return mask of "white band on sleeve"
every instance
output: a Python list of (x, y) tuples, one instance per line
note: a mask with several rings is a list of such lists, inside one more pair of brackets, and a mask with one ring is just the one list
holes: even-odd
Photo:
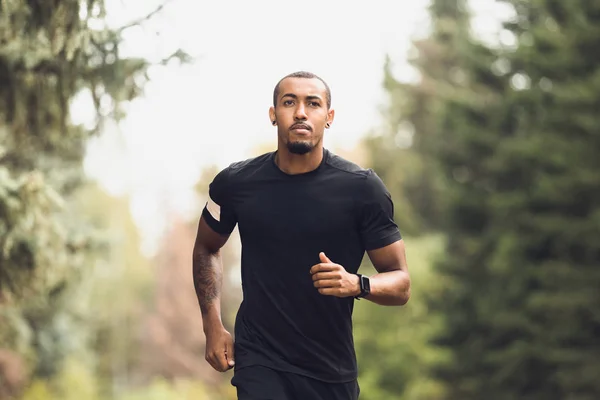
[(210, 214), (215, 220), (220, 222), (220, 211), (221, 207), (210, 198), (210, 196), (209, 195), (208, 200), (206, 207)]

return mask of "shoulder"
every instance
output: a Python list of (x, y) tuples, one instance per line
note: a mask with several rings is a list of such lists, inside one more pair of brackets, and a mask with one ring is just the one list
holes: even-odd
[(357, 201), (370, 201), (382, 199), (390, 196), (389, 192), (386, 187), (383, 181), (372, 168), (364, 168), (351, 161), (347, 160), (342, 157), (329, 152), (327, 163), (336, 173), (336, 179), (341, 178), (346, 183), (357, 189), (355, 193)]
[(385, 187), (384, 183), (374, 170), (370, 168), (364, 168), (351, 161), (347, 160), (342, 157), (329, 152), (329, 155), (326, 163), (341, 174), (350, 177), (356, 177), (355, 181), (360, 184), (364, 189), (365, 185), (369, 191), (376, 190), (380, 190)]
[(372, 173), (372, 170), (363, 168), (355, 163), (344, 158), (329, 151), (326, 163), (330, 167), (344, 175), (357, 177), (365, 179)]
[(230, 165), (218, 172), (211, 184), (211, 190), (223, 193), (227, 192), (235, 187), (236, 183), (242, 182), (250, 176), (255, 174), (263, 166), (270, 161), (270, 158), (273, 153), (266, 153), (256, 157), (231, 163)]
[(368, 168), (364, 183), (364, 189), (365, 195), (369, 196), (373, 196), (377, 197), (382, 195), (386, 197), (390, 197), (390, 194), (385, 184), (381, 178), (377, 174), (374, 170)]
[(269, 162), (272, 156), (273, 152), (269, 152), (256, 157), (251, 158), (231, 163), (228, 167), (227, 167), (218, 173), (217, 177), (222, 176), (223, 180), (229, 182), (245, 178), (250, 174), (254, 174), (258, 170)]
[(256, 157), (251, 158), (239, 161), (233, 163), (228, 167), (233, 174), (240, 173), (247, 171), (253, 171), (257, 168), (262, 166), (269, 162), (274, 152), (268, 152)]
[(383, 181), (373, 169), (369, 168), (364, 168), (352, 162), (330, 152), (327, 163), (342, 174), (348, 177), (355, 177), (357, 178), (352, 180), (360, 187), (360, 191), (361, 197), (368, 199), (377, 198), (381, 196), (389, 197), (389, 193)]

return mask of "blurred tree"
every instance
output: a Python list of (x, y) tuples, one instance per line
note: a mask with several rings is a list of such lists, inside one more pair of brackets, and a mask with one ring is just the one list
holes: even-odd
[(396, 206), (396, 218), (405, 233), (418, 234), (434, 231), (440, 227), (440, 201), (443, 196), (443, 181), (435, 159), (436, 138), (440, 133), (436, 124), (436, 117), (441, 111), (444, 97), (452, 90), (452, 84), (459, 84), (464, 78), (464, 74), (457, 62), (458, 53), (467, 40), (469, 29), (469, 15), (466, 8), (466, 0), (433, 0), (428, 8), (431, 18), (431, 31), (428, 36), (413, 42), (413, 55), (408, 59), (418, 74), (417, 82), (401, 82), (394, 78), (392, 62), (388, 59), (385, 64), (384, 87), (387, 92), (389, 102), (384, 111), (387, 126), (384, 132), (369, 138), (366, 142), (370, 155), (370, 164), (384, 180), (395, 200)]
[[(103, 22), (105, 12), (103, 0), (56, 0), (50, 2), (15, 0), (0, 3), (0, 149), (0, 347), (13, 350), (28, 362), (33, 375), (48, 376), (57, 372), (65, 355), (85, 347), (87, 334), (74, 308), (85, 294), (78, 290), (80, 279), (93, 263), (92, 253), (102, 249), (95, 227), (82, 222), (81, 216), (73, 212), (71, 199), (84, 180), (81, 164), (87, 138), (100, 131), (105, 118), (119, 119), (122, 115), (121, 104), (138, 96), (146, 79), (147, 61), (139, 59), (124, 59), (118, 56), (122, 32), (138, 22), (119, 29), (108, 29)], [(69, 112), (71, 101), (88, 96), (96, 108), (97, 116), (94, 126), (86, 127), (72, 124)], [(177, 52), (173, 56), (185, 59), (185, 54)]]
[[(386, 399), (405, 400), (434, 400), (441, 399), (443, 394), (441, 385), (432, 379), (427, 368), (430, 364), (437, 361), (438, 353), (427, 343), (438, 321), (430, 315), (426, 301), (426, 295), (432, 290), (435, 276), (432, 272), (431, 264), (443, 247), (443, 241), (441, 237), (430, 235), (412, 239), (405, 238), (412, 283), (412, 297), (408, 304), (402, 308), (392, 307), (382, 307), (366, 301), (360, 301), (355, 304), (354, 319), (354, 328), (355, 344), (359, 368), (359, 382), (361, 389), (361, 400), (382, 400)], [(361, 268), (361, 272), (368, 275), (376, 273), (371, 264), (367, 262)]]
[(169, 227), (162, 242), (161, 247), (154, 261), (156, 280), (151, 304), (144, 318), (143, 333), (136, 371), (140, 383), (148, 383), (157, 378), (172, 380), (184, 378), (204, 379), (208, 383), (214, 384), (218, 379), (218, 373), (212, 369), (204, 359), (204, 349), (205, 341), (191, 274), (192, 251), (195, 235), (194, 225), (174, 216), (170, 218)]
[(438, 137), (445, 132), (439, 131), (437, 120), (443, 110), (444, 100), (464, 78), (458, 59), (469, 33), (469, 14), (466, 7), (466, 0), (433, 0), (430, 5), (431, 31), (427, 37), (415, 40), (410, 63), (419, 75), (415, 82), (401, 82), (394, 78), (392, 62), (388, 59), (385, 64), (384, 87), (388, 95), (388, 104), (384, 111), (386, 130), (365, 140), (369, 164), (382, 178), (394, 198), (396, 219), (407, 242), (407, 251), (413, 284), (413, 294), (409, 303), (400, 310), (361, 303), (356, 305), (355, 320), (356, 345), (360, 371), (361, 397), (367, 400), (393, 399), (406, 400), (431, 400), (443, 398), (442, 386), (431, 377), (430, 364), (439, 362), (440, 355), (428, 342), (438, 319), (430, 314), (426, 299), (436, 295), (436, 276), (429, 266), (442, 245), (442, 239), (431, 234), (439, 229), (444, 193), (443, 175), (435, 158)]
[(600, 48), (600, 1), (511, 0), (505, 2), (515, 7), (515, 17), (505, 24), (502, 45), (492, 48), (472, 43), (464, 48), (458, 61), (465, 72), (464, 81), (451, 98), (446, 98), (439, 124), (441, 145), (437, 153), (448, 181), (445, 227), (448, 237), (447, 253), (437, 267), (443, 287), (443, 294), (430, 305), (438, 311), (445, 322), (435, 342), (450, 351), (450, 357), (436, 369), (437, 375), (447, 383), (448, 399), (600, 399), (600, 269), (600, 133), (600, 56), (594, 49)]
[(141, 238), (130, 213), (130, 205), (127, 197), (111, 197), (95, 185), (89, 184), (78, 190), (70, 210), (81, 216), (81, 222), (97, 227), (103, 234), (97, 238), (107, 244), (102, 254), (94, 259), (90, 258), (89, 270), (85, 277), (80, 280), (77, 286), (84, 294), (78, 302), (78, 316), (84, 321), (90, 333), (88, 342), (95, 356), (93, 369), (97, 376), (99, 395), (114, 397), (136, 382), (134, 378), (137, 355), (140, 349), (139, 341), (142, 318), (149, 307), (154, 280), (149, 260), (141, 254)]
[[(169, 216), (169, 226), (163, 237), (158, 253), (154, 260), (156, 280), (151, 303), (145, 315), (141, 331), (139, 356), (134, 369), (136, 383), (141, 385), (150, 384), (158, 379), (173, 383), (182, 379), (195, 381), (211, 388), (211, 392), (217, 393), (217, 398), (226, 398), (231, 390), (230, 380), (232, 376), (232, 370), (224, 374), (216, 371), (205, 361), (205, 337), (202, 324), (202, 319), (193, 283), (192, 264), (192, 251), (196, 234), (199, 215), (206, 203), (209, 184), (217, 174), (217, 168), (211, 167), (204, 170), (196, 186), (197, 201), (196, 214), (190, 221), (174, 214)], [(235, 317), (241, 300), (240, 269), (240, 245), (239, 234), (236, 228), (221, 251), (224, 271), (221, 304), (223, 323), (232, 334)]]

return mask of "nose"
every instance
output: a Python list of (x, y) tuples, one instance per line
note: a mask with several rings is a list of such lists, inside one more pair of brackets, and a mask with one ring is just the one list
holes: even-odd
[(300, 103), (299, 103), (295, 110), (294, 117), (297, 120), (306, 120), (307, 118), (307, 116), (305, 110), (304, 104)]

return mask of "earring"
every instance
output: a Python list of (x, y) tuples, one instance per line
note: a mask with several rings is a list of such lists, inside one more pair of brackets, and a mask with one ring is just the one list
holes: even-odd
[(329, 128), (330, 127), (330, 123), (326, 123), (326, 127)]
[(273, 119), (272, 123), (275, 127), (276, 124), (276, 121), (274, 120)]

